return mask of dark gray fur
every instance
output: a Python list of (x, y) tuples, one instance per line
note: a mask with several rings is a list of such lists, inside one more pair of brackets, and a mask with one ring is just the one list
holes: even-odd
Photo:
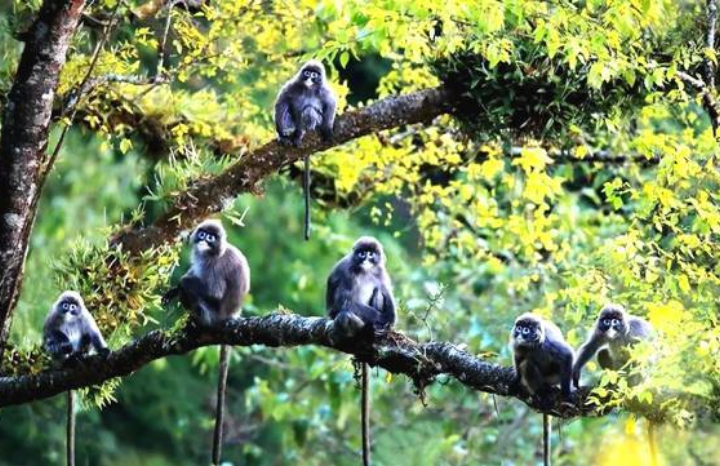
[[(326, 298), (326, 307), (329, 317), (333, 319), (343, 335), (351, 338), (361, 332), (386, 332), (394, 326), (396, 319), (396, 309), (391, 280), (386, 270), (384, 250), (378, 240), (371, 237), (361, 237), (354, 245), (352, 251), (340, 260), (334, 267), (327, 281)], [(366, 252), (372, 253), (369, 257)]]
[(108, 347), (96, 324), (94, 319), (85, 306), (84, 302), (78, 293), (71, 291), (64, 291), (49, 311), (44, 324), (44, 348), (55, 360), (64, 360), (70, 357), (87, 355), (93, 348), (96, 353), (106, 356), (109, 352)]
[[(518, 381), (531, 395), (542, 396), (550, 390), (552, 386), (559, 385), (564, 398), (570, 398), (572, 391), (572, 372), (574, 356), (573, 350), (565, 340), (559, 328), (551, 322), (532, 314), (526, 313), (517, 318), (511, 334), (511, 344), (514, 354), (514, 365)], [(528, 328), (528, 333), (524, 333), (524, 328)]]
[[(250, 271), (246, 257), (235, 247), (227, 243), (225, 231), (219, 221), (207, 220), (199, 225), (193, 232), (190, 239), (193, 246), (192, 265), (176, 287), (170, 290), (162, 300), (167, 303), (178, 296), (184, 307), (194, 313), (202, 324), (209, 325), (231, 318), (239, 312), (250, 287)], [(211, 242), (205, 239), (209, 233), (215, 239)]]
[[(317, 130), (326, 141), (332, 139), (337, 97), (327, 84), (325, 70), (321, 62), (310, 60), (302, 66), (298, 73), (281, 88), (275, 104), (275, 122), (277, 134), (281, 144), (299, 146), (306, 132)], [(302, 74), (307, 72), (316, 73), (311, 77), (307, 77)]]
[[(579, 381), (582, 369), (589, 360), (597, 354), (599, 366), (604, 369), (618, 370), (627, 364), (630, 358), (629, 350), (632, 345), (640, 341), (650, 339), (654, 333), (652, 326), (645, 319), (628, 314), (622, 305), (609, 304), (603, 307), (587, 340), (578, 350), (578, 355), (573, 370), (573, 379), (575, 386), (579, 386)], [(610, 319), (609, 325), (604, 321)]]

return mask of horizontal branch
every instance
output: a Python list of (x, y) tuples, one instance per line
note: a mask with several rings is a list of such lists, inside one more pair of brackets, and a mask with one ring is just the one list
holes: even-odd
[(21, 404), (50, 397), (71, 390), (98, 384), (113, 378), (127, 376), (154, 360), (173, 355), (180, 355), (204, 346), (223, 344), (238, 346), (264, 345), (270, 347), (290, 347), (304, 345), (319, 345), (355, 356), (358, 360), (380, 367), (394, 374), (403, 374), (411, 378), (417, 387), (422, 388), (433, 382), (437, 376), (448, 375), (472, 390), (517, 398), (538, 410), (563, 417), (597, 414), (584, 403), (587, 391), (583, 389), (573, 404), (560, 402), (558, 395), (539, 406), (520, 391), (516, 383), (513, 369), (479, 359), (451, 344), (439, 342), (417, 343), (398, 333), (393, 333), (375, 342), (343, 341), (335, 337), (333, 321), (316, 317), (304, 317), (291, 314), (272, 314), (268, 316), (232, 319), (216, 327), (201, 330), (194, 327), (188, 327), (173, 333), (154, 331), (114, 352), (107, 357), (90, 356), (70, 367), (45, 371), (37, 374), (12, 377), (0, 377), (0, 407)]

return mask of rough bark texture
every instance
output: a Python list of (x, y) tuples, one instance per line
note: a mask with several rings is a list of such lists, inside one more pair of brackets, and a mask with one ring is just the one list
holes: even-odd
[(0, 136), (0, 359), (9, 333), (12, 313), (19, 295), (30, 234), (35, 217), (35, 201), (40, 189), (55, 91), (60, 71), (64, 64), (69, 44), (81, 16), (84, 0), (56, 0), (44, 2), (33, 26), (28, 34), (13, 86), (4, 109), (2, 129)]
[(271, 347), (289, 347), (303, 345), (320, 345), (353, 355), (360, 361), (383, 368), (395, 374), (406, 374), (421, 389), (442, 374), (448, 375), (471, 389), (506, 396), (514, 396), (537, 410), (563, 417), (597, 414), (583, 403), (588, 390), (581, 390), (573, 403), (562, 403), (557, 394), (541, 406), (521, 392), (515, 382), (514, 370), (479, 359), (449, 343), (437, 342), (419, 344), (395, 332), (375, 343), (338, 340), (331, 321), (323, 318), (305, 317), (289, 314), (273, 314), (263, 317), (241, 318), (231, 320), (219, 326), (203, 330), (188, 328), (172, 334), (160, 331), (154, 331), (114, 352), (106, 359), (99, 356), (91, 356), (71, 367), (50, 370), (33, 375), (0, 378), (0, 407), (20, 404), (49, 397), (70, 390), (97, 384), (115, 377), (127, 376), (152, 361), (166, 356), (183, 354), (202, 346), (223, 344), (239, 346), (260, 345)]
[(213, 213), (219, 212), (225, 204), (240, 193), (257, 192), (259, 183), (269, 175), (309, 154), (325, 150), (356, 138), (387, 129), (414, 123), (428, 122), (440, 115), (452, 111), (454, 99), (449, 90), (441, 87), (422, 91), (402, 96), (383, 99), (365, 108), (347, 113), (338, 118), (335, 124), (333, 141), (325, 142), (313, 133), (304, 139), (302, 148), (286, 148), (273, 141), (244, 156), (236, 163), (218, 176), (197, 182), (192, 188), (175, 198), (170, 208), (150, 226), (121, 232), (113, 241), (131, 252), (137, 252), (171, 242), (184, 230), (192, 227), (195, 223)]

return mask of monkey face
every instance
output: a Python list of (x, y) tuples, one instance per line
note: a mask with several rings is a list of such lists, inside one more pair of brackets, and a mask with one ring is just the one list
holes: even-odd
[(311, 88), (318, 87), (322, 85), (322, 74), (320, 70), (313, 66), (308, 66), (301, 71), (301, 79), (304, 84), (307, 88)]
[(224, 235), (219, 225), (214, 222), (205, 222), (196, 229), (192, 236), (193, 247), (202, 254), (213, 255), (220, 255), (222, 251), (224, 239)]
[(613, 310), (605, 312), (603, 311), (598, 319), (597, 327), (602, 332), (610, 339), (614, 339), (619, 335), (626, 334), (626, 325), (623, 313)]
[(70, 320), (80, 315), (81, 308), (78, 302), (71, 298), (62, 301), (58, 306), (59, 311), (63, 314), (66, 320)]
[(513, 331), (512, 336), (514, 343), (519, 346), (536, 346), (542, 344), (544, 340), (544, 331), (542, 327), (541, 322), (536, 319), (523, 318), (516, 321)]
[(356, 268), (360, 268), (364, 270), (369, 270), (377, 266), (380, 260), (380, 256), (377, 250), (370, 248), (364, 248), (355, 250), (353, 256), (353, 262)]

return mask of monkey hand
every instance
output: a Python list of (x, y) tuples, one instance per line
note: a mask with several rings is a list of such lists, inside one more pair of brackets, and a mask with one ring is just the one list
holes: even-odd
[(63, 355), (69, 355), (73, 352), (73, 347), (71, 343), (69, 342), (63, 342), (58, 345), (58, 352)]
[(161, 300), (161, 305), (166, 306), (169, 304), (178, 297), (180, 291), (178, 287), (173, 287), (164, 294)]
[(319, 131), (322, 138), (324, 142), (331, 142), (333, 138), (333, 129), (332, 127), (328, 127), (322, 126)]
[(285, 146), (285, 147), (293, 145), (291, 138), (287, 136), (279, 135), (278, 136), (278, 141), (281, 146)]

